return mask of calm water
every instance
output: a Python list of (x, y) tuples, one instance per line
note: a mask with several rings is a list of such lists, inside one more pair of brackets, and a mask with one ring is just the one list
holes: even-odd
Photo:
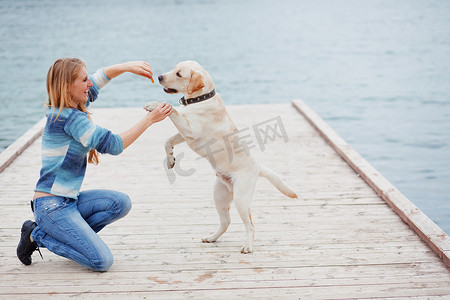
[[(46, 100), (45, 81), (46, 72), (55, 59), (65, 56), (77, 56), (85, 60), (91, 72), (103, 66), (128, 60), (147, 60), (152, 66), (155, 74), (160, 74), (172, 68), (177, 62), (188, 59), (198, 60), (213, 76), (217, 89), (227, 104), (288, 102), (295, 98), (303, 99), (331, 124), (335, 130), (410, 199), (449, 234), (450, 227), (450, 1), (379, 0), (281, 1), (232, 0), (176, 1), (100, 1), (0, 0), (0, 150), (4, 149), (42, 117), (43, 108), (39, 105)], [(176, 103), (178, 96), (165, 95), (159, 85), (150, 85), (148, 81), (132, 75), (124, 75), (103, 90), (97, 107), (126, 106), (140, 106), (150, 100), (163, 100)]]

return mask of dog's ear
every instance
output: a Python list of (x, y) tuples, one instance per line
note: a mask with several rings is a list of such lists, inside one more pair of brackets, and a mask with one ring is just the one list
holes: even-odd
[(190, 95), (197, 91), (201, 89), (205, 86), (203, 75), (199, 73), (192, 70), (191, 72), (191, 76), (190, 81), (188, 85), (187, 91), (189, 95)]

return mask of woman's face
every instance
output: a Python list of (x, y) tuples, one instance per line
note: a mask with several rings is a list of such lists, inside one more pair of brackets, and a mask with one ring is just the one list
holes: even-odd
[(77, 105), (80, 104), (84, 104), (87, 102), (88, 98), (88, 92), (90, 87), (93, 86), (92, 82), (88, 79), (88, 74), (85, 67), (83, 67), (79, 73), (78, 76), (73, 83), (71, 89), (71, 93), (72, 99)]

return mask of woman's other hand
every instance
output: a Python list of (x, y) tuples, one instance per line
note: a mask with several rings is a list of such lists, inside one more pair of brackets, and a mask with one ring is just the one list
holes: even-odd
[(173, 108), (170, 104), (166, 103), (160, 103), (156, 108), (147, 114), (148, 119), (149, 121), (149, 125), (153, 124), (163, 120), (173, 112)]
[(123, 142), (123, 149), (127, 148), (130, 145), (149, 127), (153, 124), (163, 120), (172, 113), (173, 107), (169, 104), (165, 103), (161, 103), (160, 105), (150, 112), (130, 129), (120, 134)]

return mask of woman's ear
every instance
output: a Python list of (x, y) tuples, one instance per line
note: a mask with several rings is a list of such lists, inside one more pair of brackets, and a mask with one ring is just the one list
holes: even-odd
[(190, 81), (188, 85), (187, 91), (189, 95), (190, 95), (197, 91), (201, 89), (205, 86), (203, 75), (199, 73), (192, 70), (191, 72), (191, 76)]

